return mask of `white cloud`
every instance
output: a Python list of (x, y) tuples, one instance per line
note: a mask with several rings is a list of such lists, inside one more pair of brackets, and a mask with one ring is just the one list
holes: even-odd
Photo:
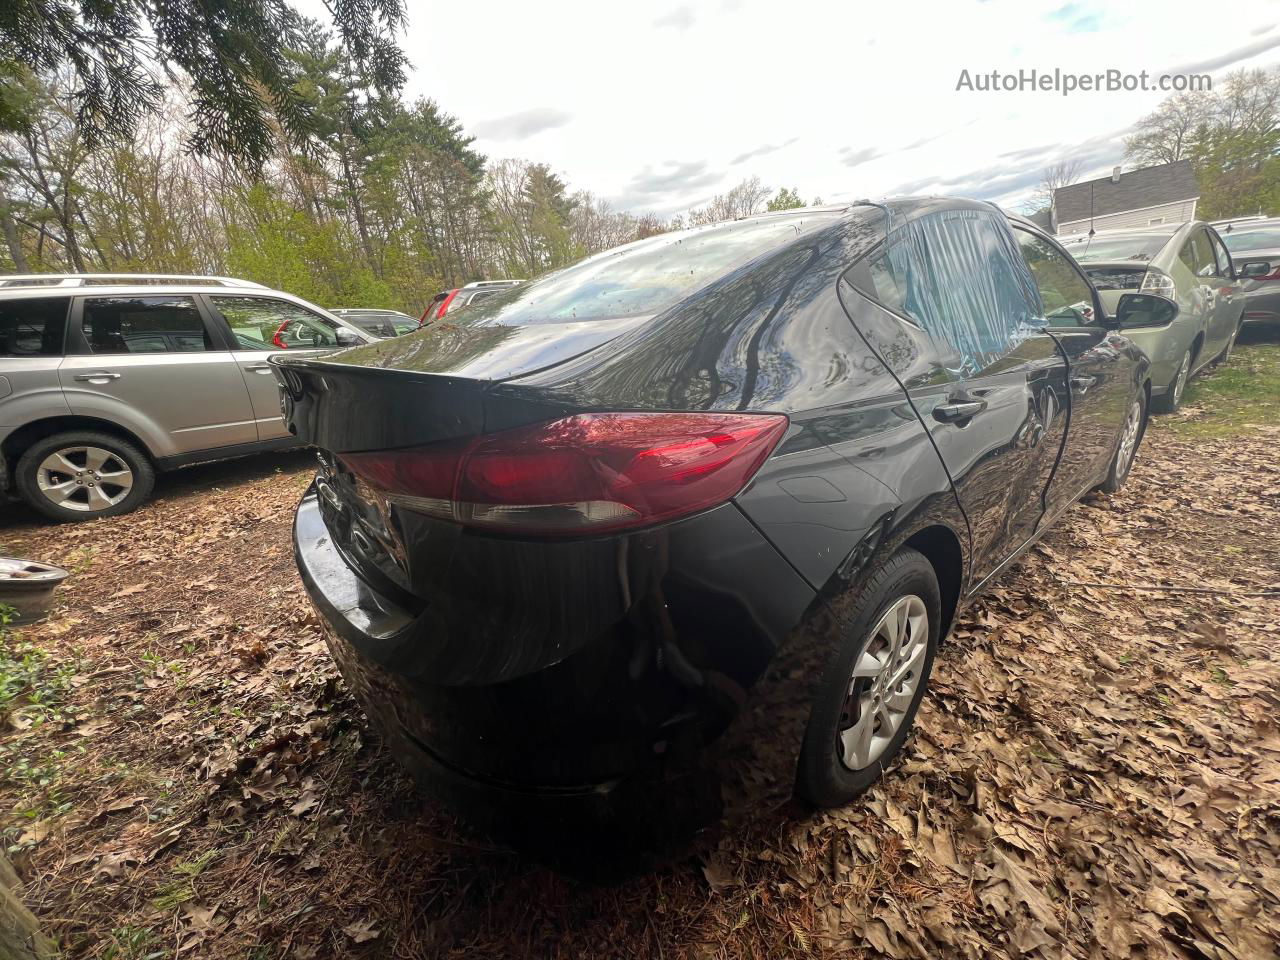
[(567, 124), (571, 118), (569, 114), (555, 108), (544, 107), (527, 110), (479, 122), (470, 128), (470, 132), (477, 136), (493, 140), (523, 140), (547, 130)]
[[(1120, 159), (1124, 128), (1159, 104), (1162, 93), (985, 93), (955, 90), (960, 70), (1166, 71), (1173, 63), (1201, 72), (1280, 63), (1279, 31), (1250, 32), (1249, 25), (1276, 22), (1272, 0), (1237, 0), (1216, 19), (1186, 0), (1147, 0), (1121, 5), (1099, 0), (994, 0), (980, 4), (935, 4), (919, 10), (898, 4), (840, 4), (817, 0), (631, 4), (600, 4), (598, 0), (490, 1), (412, 7), (404, 46), (413, 64), (406, 95), (432, 97), (478, 138), (478, 149), (495, 156), (521, 155), (549, 164), (572, 184), (641, 210), (674, 213), (755, 174), (769, 187), (795, 186), (804, 197), (877, 197), (908, 187), (986, 196), (1010, 204), (1032, 191), (1040, 169), (1072, 150), (1081, 153), (1095, 176)], [(307, 12), (323, 16), (322, 0), (299, 0)]]

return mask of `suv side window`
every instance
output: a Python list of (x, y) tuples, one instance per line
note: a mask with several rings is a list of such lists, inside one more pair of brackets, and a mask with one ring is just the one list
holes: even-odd
[(338, 347), (337, 324), (288, 301), (264, 297), (224, 296), (208, 296), (209, 302), (225, 319), (240, 350), (257, 350)]
[(852, 281), (884, 305), (919, 324), (939, 345), (941, 355), (959, 354), (958, 374), (970, 376), (1011, 352), (1028, 335), (1043, 326), (1034, 281), (1003, 216), (978, 210), (950, 210), (923, 216), (893, 231), (887, 243), (866, 260), (866, 269), (852, 272)]
[(65, 297), (28, 299), (22, 298), (0, 301), (0, 356), (8, 357), (31, 356), (56, 356), (62, 354), (70, 298)]
[(126, 354), (172, 352), (202, 352), (216, 349), (193, 297), (181, 295), (143, 297), (92, 297), (84, 299), (81, 327), (91, 354)]
[(1045, 317), (1052, 326), (1088, 326), (1094, 323), (1094, 306), (1093, 293), (1085, 279), (1067, 257), (1046, 240), (1025, 230), (1015, 228), (1014, 232), (1040, 294)]

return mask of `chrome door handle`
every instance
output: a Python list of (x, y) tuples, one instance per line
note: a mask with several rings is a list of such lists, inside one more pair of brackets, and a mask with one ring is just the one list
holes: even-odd
[(936, 406), (932, 412), (935, 419), (944, 423), (956, 423), (967, 420), (987, 409), (987, 400), (969, 400), (951, 402)]
[(248, 371), (252, 371), (258, 373), (269, 373), (271, 369), (270, 364), (263, 362), (247, 365), (244, 369)]
[(1088, 375), (1073, 376), (1070, 381), (1073, 392), (1082, 395), (1086, 394), (1097, 382), (1097, 377)]
[(80, 382), (101, 382), (109, 380), (121, 379), (121, 374), (115, 372), (101, 371), (97, 372), (77, 375), (74, 376), (74, 380)]

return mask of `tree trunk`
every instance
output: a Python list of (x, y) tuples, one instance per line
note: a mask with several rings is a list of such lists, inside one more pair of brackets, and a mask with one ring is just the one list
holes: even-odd
[(15, 222), (9, 210), (8, 203), (0, 199), (0, 227), (3, 231), (6, 243), (17, 273), (22, 274), (31, 273), (30, 268), (18, 235)]
[(0, 960), (51, 960), (55, 954), (52, 943), (41, 934), (37, 920), (25, 906), (15, 891), (19, 885), (18, 877), (6, 858), (0, 853)]

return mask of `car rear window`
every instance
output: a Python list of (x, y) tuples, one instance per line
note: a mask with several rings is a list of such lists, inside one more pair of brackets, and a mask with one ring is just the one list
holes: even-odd
[(658, 313), (732, 269), (815, 228), (831, 223), (837, 213), (808, 211), (802, 215), (750, 219), (656, 236), (598, 254), (543, 278), (493, 294), (484, 290), (484, 302), (468, 305), (455, 319), (461, 325), (515, 325), (576, 322), (652, 315)]
[(1229, 251), (1233, 252), (1276, 248), (1280, 248), (1280, 228), (1256, 229), (1242, 229), (1238, 228), (1220, 235)]
[(1171, 233), (1143, 233), (1118, 236), (1060, 240), (1066, 250), (1079, 262), (1118, 260), (1130, 260), (1148, 262), (1158, 255), (1171, 238)]
[(62, 354), (69, 300), (65, 297), (51, 298), (22, 298), (0, 301), (0, 356), (12, 357), (23, 356), (52, 356)]

